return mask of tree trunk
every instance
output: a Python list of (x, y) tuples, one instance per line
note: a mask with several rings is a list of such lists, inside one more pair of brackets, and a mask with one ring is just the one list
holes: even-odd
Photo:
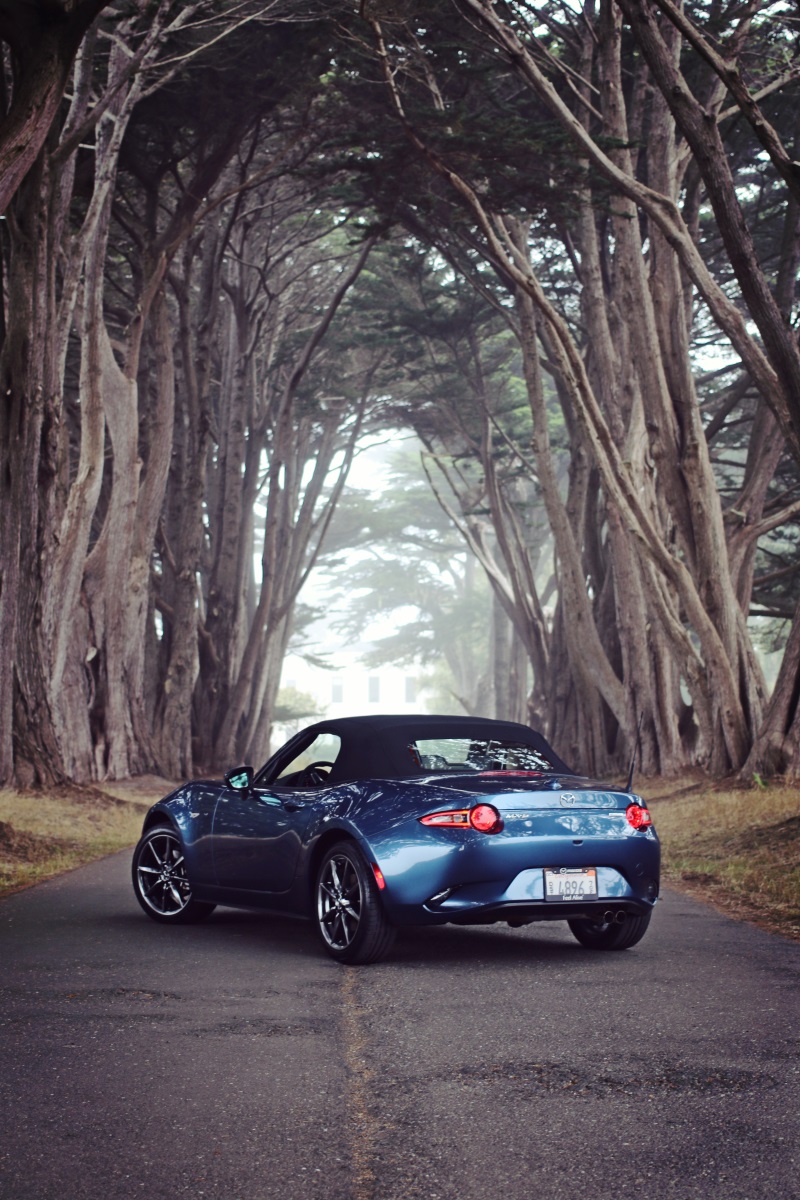
[(52, 448), (55, 417), (43, 346), (47, 345), (52, 302), (48, 264), (46, 257), (49, 183), (46, 160), (42, 157), (20, 190), (9, 214), (10, 264), (6, 326), (0, 359), (0, 530), (0, 643), (5, 649), (0, 658), (0, 782), (51, 783), (65, 775), (50, 709), (42, 651), (42, 561), (43, 539), (40, 485), (52, 468), (50, 460), (42, 461), (42, 448)]
[(741, 768), (741, 776), (748, 780), (754, 775), (797, 774), (800, 767), (800, 608), (795, 614), (776, 683), (762, 723), (746, 761)]
[(110, 0), (73, 0), (69, 5), (56, 5), (39, 0), (24, 4), (6, 0), (0, 7), (0, 38), (11, 46), (15, 61), (15, 85), (10, 109), (5, 116), (0, 134), (0, 213), (4, 212), (41, 151), (63, 98), (73, 60), (82, 39), (92, 22)]

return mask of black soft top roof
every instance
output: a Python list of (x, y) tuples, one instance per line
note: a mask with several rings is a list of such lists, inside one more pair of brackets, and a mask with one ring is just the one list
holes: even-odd
[(414, 714), (347, 717), (322, 721), (308, 727), (293, 738), (275, 757), (283, 763), (298, 753), (318, 735), (328, 731), (341, 737), (341, 749), (329, 777), (332, 783), (367, 778), (407, 778), (427, 774), (408, 752), (409, 743), (418, 739), (453, 738), (495, 739), (527, 745), (543, 754), (552, 764), (554, 773), (575, 774), (555, 753), (541, 734), (527, 726), (519, 723), (469, 717), (425, 714)]

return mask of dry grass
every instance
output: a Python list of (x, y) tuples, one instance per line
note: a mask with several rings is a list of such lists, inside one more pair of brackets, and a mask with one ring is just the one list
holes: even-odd
[(660, 780), (642, 784), (663, 846), (663, 880), (711, 903), (724, 912), (800, 941), (800, 788), (778, 783), (740, 788), (700, 780), (690, 785)]
[[(800, 788), (777, 784), (764, 787), (736, 788), (702, 779), (684, 780), (642, 780), (640, 790), (647, 797), (664, 849), (664, 880), (733, 915), (800, 941)], [(95, 787), (69, 787), (45, 793), (0, 791), (0, 896), (135, 844), (147, 807), (173, 787), (168, 781), (151, 776)]]
[(168, 792), (172, 785), (152, 775), (140, 779), (90, 787), (69, 786), (45, 792), (0, 790), (0, 895), (14, 891), (133, 845), (138, 840), (144, 814), (153, 802)]

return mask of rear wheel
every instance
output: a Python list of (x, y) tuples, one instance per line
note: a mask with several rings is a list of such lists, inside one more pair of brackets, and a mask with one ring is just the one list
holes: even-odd
[(382, 960), (390, 949), (395, 937), (395, 929), (384, 914), (374, 876), (354, 842), (342, 841), (335, 844), (323, 858), (317, 877), (315, 901), (317, 926), (327, 952), (340, 963), (366, 964)]
[(652, 914), (647, 912), (639, 916), (626, 916), (623, 922), (594, 922), (576, 919), (568, 921), (569, 928), (580, 944), (587, 948), (601, 950), (625, 950), (639, 942), (647, 931)]
[(137, 900), (147, 915), (155, 921), (176, 924), (195, 923), (208, 917), (215, 908), (214, 904), (194, 900), (186, 868), (183, 846), (177, 834), (170, 826), (158, 825), (145, 833), (135, 849), (132, 866), (133, 887)]

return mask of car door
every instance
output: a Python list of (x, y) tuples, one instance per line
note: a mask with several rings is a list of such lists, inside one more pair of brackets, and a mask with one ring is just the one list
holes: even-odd
[(248, 788), (226, 787), (220, 795), (215, 811), (212, 838), (216, 884), (221, 888), (261, 894), (285, 893), (291, 887), (304, 834), (317, 806), (330, 791), (324, 780), (342, 748), (339, 735), (326, 730), (292, 742), (286, 756), (277, 755)]
[(228, 788), (219, 796), (214, 815), (212, 835), (212, 849), (216, 885), (222, 888), (263, 894), (286, 892), (291, 886), (304, 833), (312, 814), (316, 794), (295, 788), (255, 788), (245, 791)]

